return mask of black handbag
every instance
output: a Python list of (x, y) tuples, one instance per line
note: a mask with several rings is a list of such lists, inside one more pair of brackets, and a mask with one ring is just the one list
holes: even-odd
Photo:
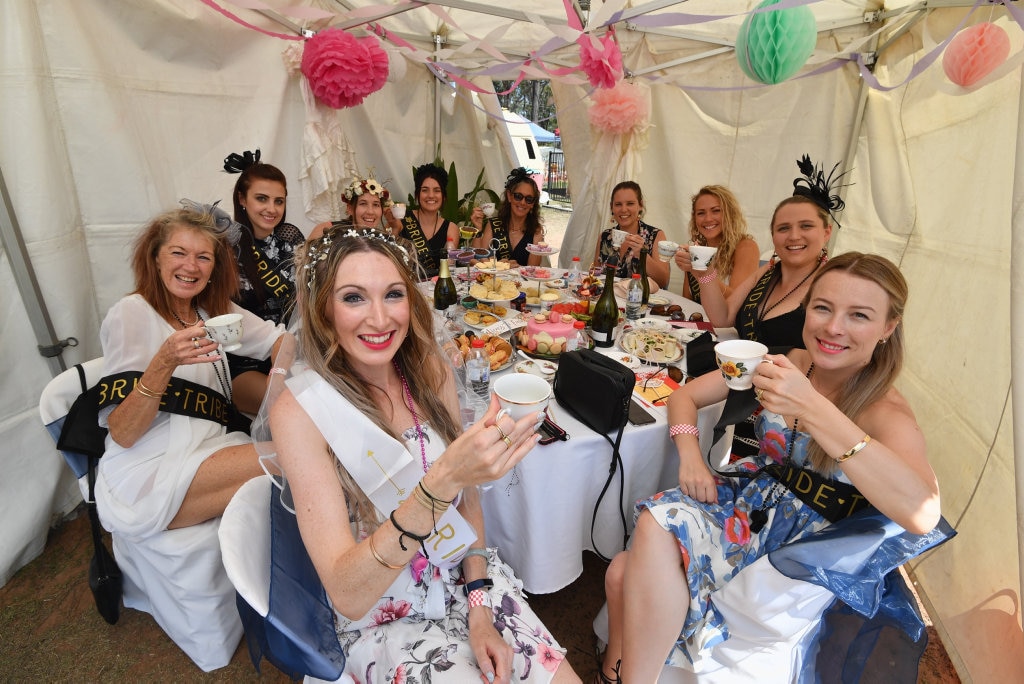
[[(594, 528), (599, 507), (617, 472), (620, 486), (619, 511), (624, 533), (623, 549), (628, 541), (628, 530), (624, 506), (624, 475), (619, 448), (628, 417), (629, 403), (636, 380), (634, 373), (624, 365), (593, 350), (583, 349), (561, 354), (554, 380), (554, 395), (559, 404), (580, 421), (603, 436), (613, 446), (608, 478), (594, 506), (591, 530), (591, 542), (596, 554), (606, 561), (611, 560), (599, 551), (594, 540)], [(616, 430), (614, 439), (609, 435)]]

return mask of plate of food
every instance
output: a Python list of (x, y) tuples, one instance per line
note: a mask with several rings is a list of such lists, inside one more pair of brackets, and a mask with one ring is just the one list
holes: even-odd
[(557, 364), (546, 360), (535, 360), (532, 359), (519, 362), (515, 366), (516, 373), (532, 374), (537, 375), (546, 380), (552, 379), (557, 369)]
[(640, 361), (636, 356), (623, 352), (611, 351), (613, 352), (606, 352), (605, 356), (617, 361), (630, 369), (635, 371), (639, 369), (641, 365)]
[(496, 314), (475, 310), (471, 310), (464, 314), (462, 319), (464, 324), (470, 327), (478, 330), (482, 329), (499, 321), (500, 319)]
[(479, 261), (473, 266), (474, 269), (482, 273), (488, 273), (493, 274), (499, 272), (509, 271), (511, 268), (511, 264), (507, 261), (499, 261), (492, 258)]
[(469, 294), (479, 301), (486, 302), (496, 302), (509, 301), (519, 296), (520, 292), (515, 282), (509, 280), (493, 277), (486, 277), (481, 281), (470, 286)]
[(526, 248), (527, 251), (532, 254), (545, 255), (550, 255), (557, 254), (559, 250), (558, 248), (554, 248), (543, 242), (538, 243), (529, 243)]
[(655, 306), (659, 305), (666, 306), (670, 303), (668, 299), (664, 297), (656, 295), (649, 296), (649, 306)]
[(518, 269), (518, 274), (524, 278), (537, 281), (550, 281), (560, 278), (560, 272), (551, 268), (538, 266), (525, 266)]
[(683, 348), (678, 340), (672, 333), (642, 328), (635, 328), (624, 332), (620, 337), (619, 345), (622, 350), (639, 358), (643, 363), (654, 364), (665, 364), (677, 362), (683, 357)]
[(454, 338), (462, 354), (464, 359), (468, 359), (471, 349), (471, 341), (474, 337), (485, 340), (485, 352), (489, 359), (492, 372), (500, 371), (510, 367), (516, 358), (511, 344), (504, 338), (497, 335), (465, 333)]
[(632, 329), (644, 329), (662, 332), (672, 332), (672, 327), (668, 322), (659, 319), (645, 318), (641, 318), (630, 323)]

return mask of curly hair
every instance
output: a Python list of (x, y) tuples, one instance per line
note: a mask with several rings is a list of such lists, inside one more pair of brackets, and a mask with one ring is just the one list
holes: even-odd
[(720, 224), (722, 231), (722, 240), (710, 266), (715, 268), (721, 277), (728, 278), (731, 274), (733, 267), (733, 256), (738, 245), (745, 239), (755, 239), (749, 234), (746, 221), (735, 195), (723, 185), (708, 185), (702, 187), (691, 198), (691, 213), (689, 223), (690, 240), (699, 244), (706, 243), (696, 224), (696, 202), (703, 196), (711, 196), (718, 200), (721, 208)]
[[(896, 265), (882, 256), (852, 251), (834, 257), (818, 268), (802, 304), (806, 310), (817, 285), (826, 273), (841, 272), (875, 283), (886, 293), (890, 305), (885, 317), (886, 323), (896, 321), (896, 326), (884, 344), (877, 344), (867, 365), (852, 375), (841, 388), (835, 403), (836, 407), (852, 420), (872, 404), (885, 396), (901, 371), (904, 359), (905, 347), (902, 321), (909, 294), (907, 282)], [(816, 470), (827, 474), (835, 471), (838, 466), (815, 441), (809, 449), (809, 457)]]
[(424, 182), (428, 179), (432, 178), (439, 184), (442, 194), (442, 204), (447, 200), (448, 173), (441, 167), (432, 163), (427, 163), (417, 167), (414, 171), (414, 196), (418, 203), (421, 190)]
[(237, 295), (239, 285), (235, 261), (225, 234), (218, 228), (212, 215), (185, 209), (174, 209), (154, 217), (146, 226), (135, 242), (132, 259), (132, 266), (135, 282), (134, 293), (139, 294), (164, 318), (171, 319), (174, 313), (170, 295), (163, 283), (157, 265), (157, 258), (161, 249), (176, 231), (183, 229), (190, 230), (206, 237), (213, 248), (214, 262), (209, 282), (192, 303), (204, 309), (211, 317), (229, 312), (232, 298)]
[[(321, 240), (308, 243), (297, 253), (297, 273), (306, 273), (310, 289), (298, 299), (303, 325), (299, 348), (304, 363), (323, 378), (354, 406), (388, 434), (401, 441), (386, 419), (385, 414), (377, 404), (366, 380), (360, 376), (339, 344), (333, 323), (329, 317), (336, 273), (350, 255), (376, 253), (385, 256), (395, 267), (405, 286), (410, 309), (409, 332), (395, 355), (395, 360), (406, 379), (415, 404), (420, 408), (423, 418), (449, 443), (461, 433), (461, 423), (449, 411), (444, 401), (443, 390), (448, 377), (448, 366), (435, 340), (433, 312), (427, 300), (419, 294), (413, 272), (405, 263), (407, 257), (390, 235), (382, 232), (371, 236), (368, 231), (358, 236), (347, 235), (341, 230), (328, 230)], [(358, 519), (370, 523), (378, 522), (374, 507), (339, 464), (339, 473)], [(414, 257), (416, 251), (410, 247), (406, 251)]]

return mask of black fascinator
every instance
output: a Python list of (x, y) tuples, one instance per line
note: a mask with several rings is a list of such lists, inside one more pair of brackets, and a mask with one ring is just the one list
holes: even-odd
[(803, 176), (793, 181), (794, 188), (793, 196), (806, 196), (829, 213), (835, 221), (835, 213), (844, 209), (845, 203), (835, 191), (851, 184), (839, 182), (847, 173), (835, 174), (841, 162), (837, 162), (827, 177), (820, 166), (812, 162), (809, 155), (805, 154), (797, 161), (798, 167)]
[(525, 167), (518, 167), (511, 170), (507, 177), (505, 187), (507, 190), (512, 188), (522, 182), (531, 180), (531, 177), (528, 171)]
[(240, 155), (236, 153), (232, 153), (227, 156), (224, 161), (224, 170), (229, 173), (242, 173), (251, 166), (259, 162), (261, 155), (260, 150), (256, 148), (255, 152), (249, 151), (245, 151)]

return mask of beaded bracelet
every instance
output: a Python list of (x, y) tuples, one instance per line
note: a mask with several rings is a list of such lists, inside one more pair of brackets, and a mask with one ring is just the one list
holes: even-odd
[(870, 443), (872, 438), (868, 435), (864, 435), (863, 439), (853, 446), (843, 454), (835, 459), (837, 462), (842, 463), (858, 453)]
[(142, 383), (141, 378), (139, 378), (136, 383), (135, 389), (141, 394), (146, 397), (160, 399), (164, 395), (155, 391), (147, 387)]
[(670, 437), (674, 437), (678, 435), (685, 434), (691, 435), (699, 438), (699, 430), (695, 425), (687, 424), (672, 424), (669, 429)]
[(704, 276), (699, 276), (697, 279), (700, 284), (708, 284), (717, 280), (718, 276), (716, 269), (712, 268), (707, 271)]
[(372, 555), (378, 563), (388, 569), (400, 569), (406, 566), (401, 565), (393, 565), (387, 562), (376, 550), (372, 534), (366, 538)]
[(481, 607), (492, 608), (492, 603), (489, 594), (481, 590), (478, 589), (468, 592), (468, 604), (470, 609), (477, 607)]

